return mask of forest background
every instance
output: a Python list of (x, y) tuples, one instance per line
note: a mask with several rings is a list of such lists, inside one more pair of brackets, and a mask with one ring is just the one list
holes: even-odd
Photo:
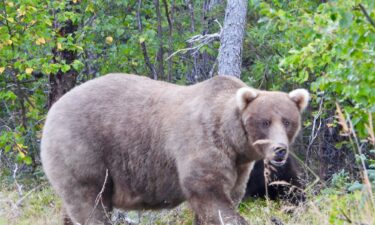
[[(145, 75), (151, 78), (183, 85), (190, 85), (217, 75), (220, 65), (219, 52), (226, 7), (233, 1), (213, 0), (164, 0), (90, 1), (0, 0), (0, 207), (0, 224), (29, 224), (30, 220), (42, 224), (48, 224), (49, 214), (58, 214), (59, 202), (47, 183), (40, 165), (39, 148), (41, 133), (48, 109), (56, 100), (73, 87), (93, 78), (112, 72), (120, 72)], [(311, 224), (374, 224), (375, 150), (374, 117), (375, 105), (375, 2), (370, 0), (302, 1), (296, 0), (244, 0), (248, 7), (242, 47), (242, 64), (239, 77), (249, 85), (259, 89), (288, 91), (301, 87), (308, 89), (312, 94), (311, 104), (304, 115), (304, 127), (294, 147), (294, 151), (301, 161), (300, 165), (310, 198), (309, 202), (312, 206), (298, 210), (299, 219), (284, 213), (281, 205), (267, 201), (260, 204), (244, 203), (241, 207), (242, 213), (253, 221), (258, 213), (259, 224), (271, 223), (276, 216), (286, 223), (297, 224), (311, 220)], [(189, 224), (189, 212), (183, 211), (174, 220)]]

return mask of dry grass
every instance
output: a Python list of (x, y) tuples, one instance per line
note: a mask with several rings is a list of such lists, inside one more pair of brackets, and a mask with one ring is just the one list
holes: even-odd
[(11, 225), (48, 225), (53, 225), (62, 224), (58, 218), (60, 217), (60, 201), (51, 189), (48, 184), (39, 186), (37, 189), (29, 190), (32, 192), (28, 192), (22, 197), (20, 197), (17, 191), (8, 190), (4, 190), (0, 191), (0, 225), (4, 224)]

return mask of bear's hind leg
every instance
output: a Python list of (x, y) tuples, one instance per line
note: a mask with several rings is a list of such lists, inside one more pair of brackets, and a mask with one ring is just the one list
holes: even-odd
[(73, 221), (72, 221), (67, 213), (66, 209), (64, 205), (62, 205), (61, 211), (61, 215), (63, 223), (63, 225), (74, 225)]
[[(105, 225), (110, 224), (110, 213), (112, 210), (111, 192), (110, 185), (107, 185), (103, 188), (93, 184), (83, 184), (81, 183), (73, 186), (74, 188), (69, 190), (65, 190), (62, 194), (63, 200), (63, 204), (68, 216), (74, 224), (87, 225)], [(69, 220), (63, 219), (67, 221), (66, 225), (68, 225)]]

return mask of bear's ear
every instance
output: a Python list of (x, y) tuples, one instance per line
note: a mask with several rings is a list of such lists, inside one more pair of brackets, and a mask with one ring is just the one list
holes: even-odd
[(289, 94), (290, 99), (295, 102), (297, 106), (300, 111), (301, 112), (305, 111), (304, 110), (307, 106), (310, 99), (310, 95), (308, 91), (304, 89), (298, 89), (291, 91)]
[(256, 90), (252, 88), (248, 87), (243, 87), (239, 89), (238, 89), (236, 93), (236, 97), (237, 107), (238, 107), (240, 111), (244, 110), (248, 104), (258, 96), (258, 94)]

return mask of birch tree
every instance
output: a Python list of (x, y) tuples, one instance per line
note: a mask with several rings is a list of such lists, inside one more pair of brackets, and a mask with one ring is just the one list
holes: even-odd
[(246, 23), (247, 1), (245, 0), (228, 0), (225, 12), (224, 24), (220, 39), (220, 46), (218, 58), (218, 74), (223, 75), (234, 76), (239, 78), (241, 73), (242, 54), (244, 34), (244, 31)]

